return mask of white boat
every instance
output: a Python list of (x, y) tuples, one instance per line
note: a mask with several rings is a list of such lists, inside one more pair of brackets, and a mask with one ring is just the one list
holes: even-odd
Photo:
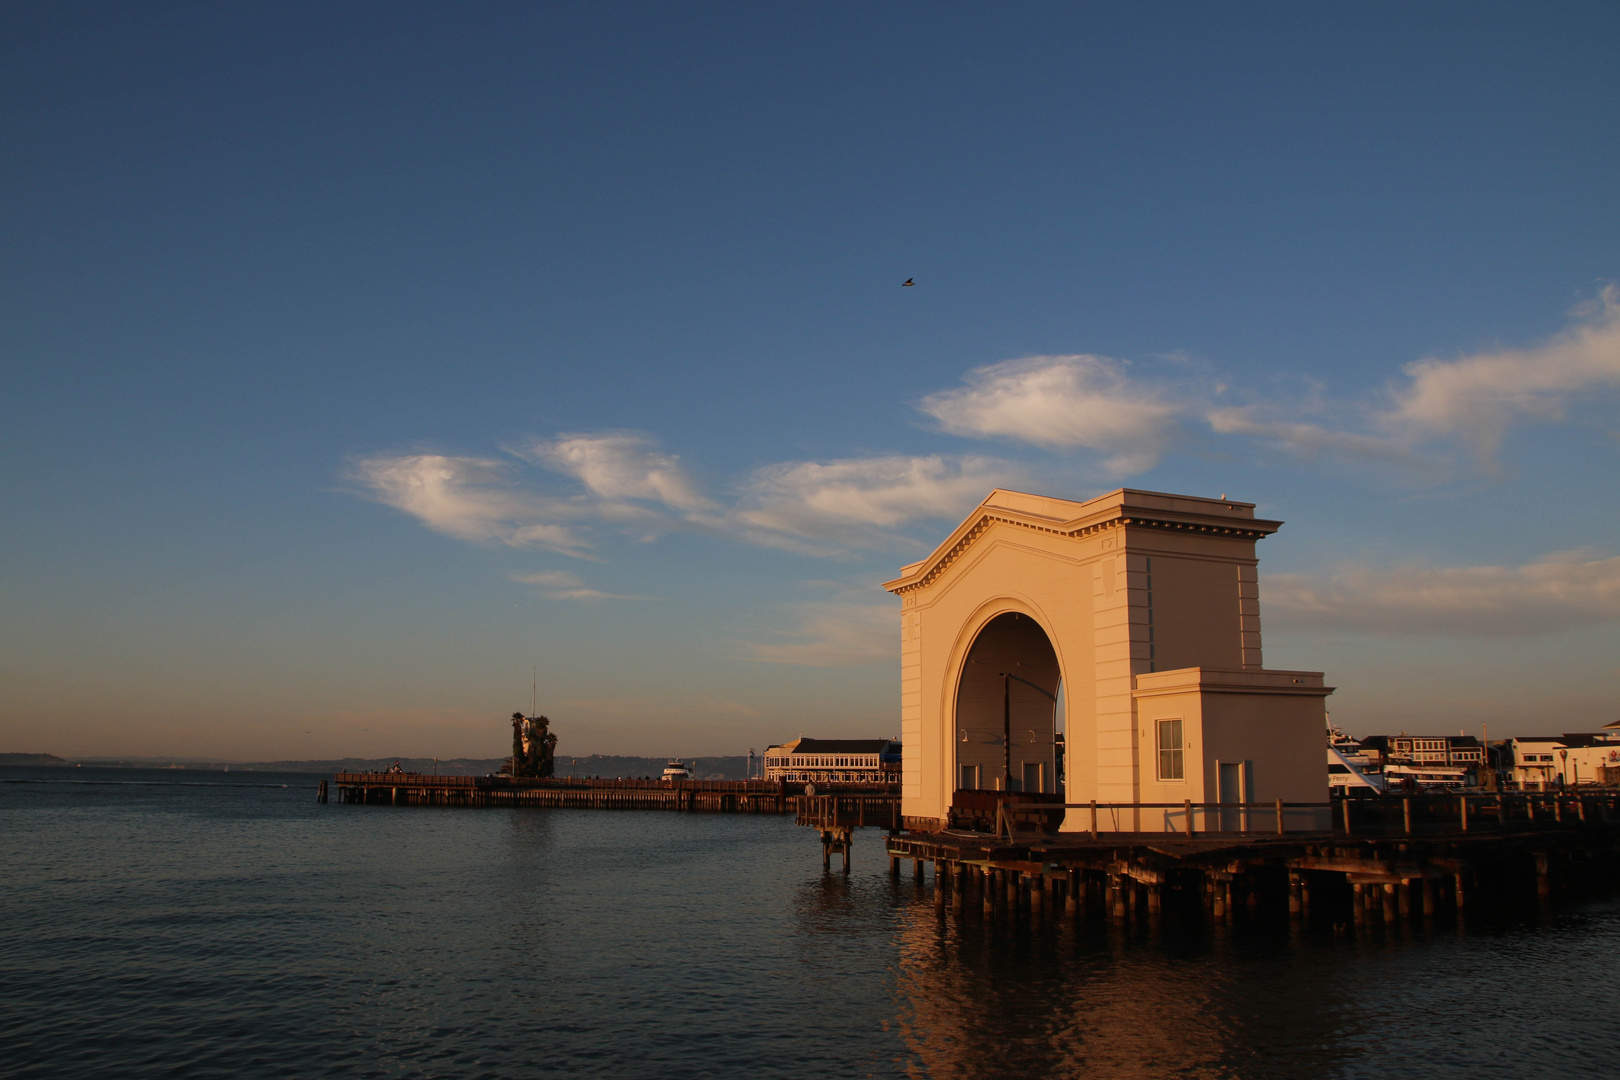
[(1359, 742), (1331, 725), (1327, 732), (1328, 741), (1327, 758), (1330, 790), (1369, 789), (1382, 794), (1388, 789), (1374, 756), (1363, 751)]
[(686, 764), (677, 759), (671, 759), (667, 763), (662, 775), (663, 780), (686, 780), (692, 778), (692, 773)]
[(1398, 787), (1411, 786), (1420, 791), (1455, 790), (1464, 788), (1467, 784), (1467, 770), (1461, 767), (1391, 764), (1384, 769), (1386, 784)]
[(1330, 789), (1348, 789), (1362, 788), (1381, 793), (1386, 790), (1385, 778), (1374, 772), (1366, 771), (1370, 761), (1362, 754), (1347, 754), (1332, 745), (1327, 750), (1328, 777)]

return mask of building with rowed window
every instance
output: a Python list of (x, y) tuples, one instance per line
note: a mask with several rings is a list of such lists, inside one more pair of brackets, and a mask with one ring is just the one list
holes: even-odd
[(844, 783), (877, 784), (899, 783), (901, 774), (901, 743), (891, 739), (839, 740), (801, 738), (792, 742), (768, 747), (764, 754), (764, 775), (767, 780), (795, 783)]

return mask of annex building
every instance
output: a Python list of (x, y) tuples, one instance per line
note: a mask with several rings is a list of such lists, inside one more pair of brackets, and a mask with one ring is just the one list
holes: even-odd
[[(997, 489), (928, 556), (883, 586), (901, 600), (902, 813), (909, 828), (944, 828), (958, 791), (1061, 792), (1070, 803), (1319, 802), (1328, 799), (1324, 743), (1326, 687), (1321, 672), (1268, 670), (1262, 663), (1256, 544), (1282, 524), (1256, 517), (1250, 503), (1123, 489), (1083, 502)], [(1150, 813), (1120, 828), (1182, 829), (1184, 814)], [(1084, 828), (1079, 811), (1071, 811), (1064, 828)]]

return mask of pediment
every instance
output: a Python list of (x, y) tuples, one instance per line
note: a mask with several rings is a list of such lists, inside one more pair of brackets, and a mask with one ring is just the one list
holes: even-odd
[(928, 557), (903, 568), (900, 577), (882, 586), (895, 595), (927, 587), (940, 577), (996, 523), (1079, 540), (1102, 530), (1124, 527), (1153, 528), (1257, 540), (1278, 530), (1282, 522), (1253, 517), (1254, 504), (1229, 500), (1122, 489), (1082, 502), (996, 488)]

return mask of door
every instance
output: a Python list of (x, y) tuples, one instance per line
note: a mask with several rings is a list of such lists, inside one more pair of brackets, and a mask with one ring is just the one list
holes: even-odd
[(1044, 762), (1025, 762), (1022, 767), (1023, 773), (1023, 790), (1027, 792), (1045, 792), (1044, 779)]
[(1237, 808), (1226, 805), (1243, 802), (1242, 765), (1238, 762), (1224, 762), (1218, 762), (1218, 800), (1223, 805), (1219, 815), (1221, 831), (1235, 831), (1241, 828), (1241, 813)]

